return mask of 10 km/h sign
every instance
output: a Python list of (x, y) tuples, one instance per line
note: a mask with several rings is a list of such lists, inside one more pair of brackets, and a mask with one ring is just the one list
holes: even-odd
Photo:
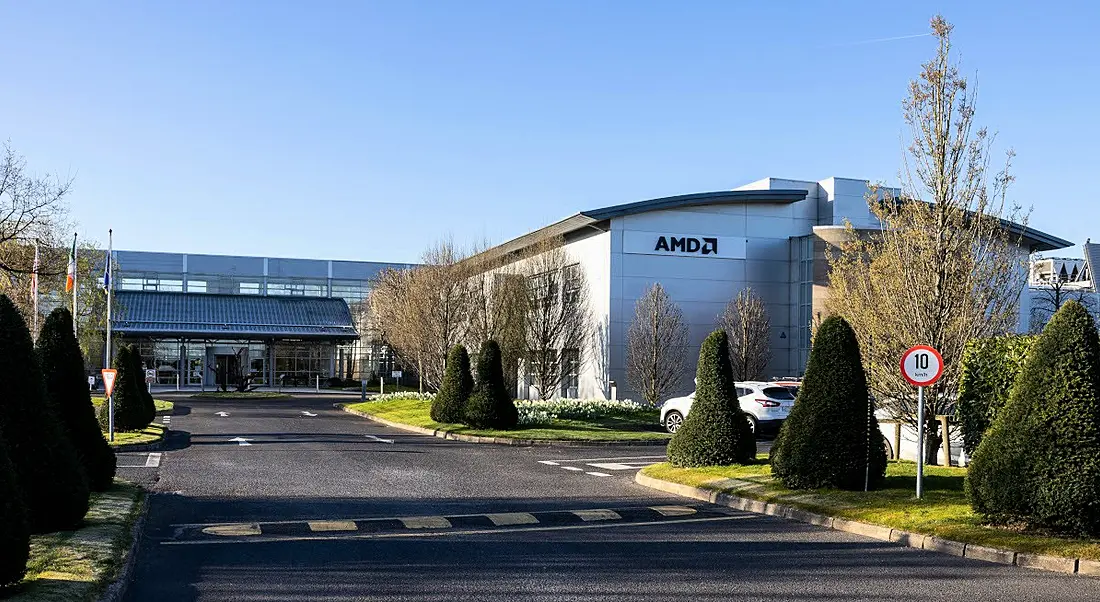
[(940, 379), (943, 373), (943, 359), (939, 352), (931, 347), (922, 345), (910, 348), (903, 355), (901, 361), (901, 368), (903, 376), (913, 386), (921, 387), (933, 385)]

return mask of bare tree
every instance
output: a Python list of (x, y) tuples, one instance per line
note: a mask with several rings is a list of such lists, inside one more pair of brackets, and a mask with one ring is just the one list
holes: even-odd
[(931, 345), (942, 353), (945, 368), (942, 380), (926, 390), (926, 462), (935, 463), (940, 440), (936, 415), (950, 413), (959, 383), (959, 371), (963, 350), (968, 340), (1012, 331), (1018, 322), (1018, 304), (1026, 273), (1023, 264), (1026, 254), (1003, 220), (1021, 221), (1018, 209), (1006, 206), (1011, 151), (1004, 170), (990, 177), (989, 160), (993, 138), (984, 128), (974, 129), (974, 97), (950, 56), (950, 25), (938, 15), (930, 23), (938, 46), (935, 58), (924, 64), (919, 78), (910, 84), (908, 98), (903, 102), (904, 116), (914, 138), (904, 162), (901, 195), (874, 186), (867, 198), (870, 210), (882, 227), (858, 232), (848, 223), (847, 241), (829, 254), (831, 290), (827, 305), (831, 311), (846, 317), (856, 330), (873, 394), (893, 415), (916, 427), (916, 397), (914, 388), (903, 380), (896, 364), (906, 348), (918, 344)]
[(728, 337), (731, 363), (735, 380), (740, 381), (748, 381), (761, 380), (764, 376), (766, 367), (771, 359), (770, 332), (770, 320), (765, 304), (749, 287), (741, 291), (728, 303), (719, 319), (719, 327), (726, 331)]
[(516, 392), (518, 373), (526, 348), (526, 309), (527, 297), (526, 278), (512, 266), (506, 266), (493, 270), (482, 271), (469, 264), (467, 273), (468, 301), (466, 344), (468, 349), (477, 350), (484, 341), (492, 339), (500, 345), (506, 385), (509, 391)]
[(592, 323), (589, 307), (589, 294), (583, 267), (572, 259), (560, 240), (553, 240), (536, 246), (531, 252), (530, 257), (521, 263), (527, 282), (526, 292), (525, 361), (528, 377), (542, 399), (554, 398), (562, 388), (563, 378), (573, 371), (578, 372), (586, 359), (583, 353), (590, 338)]
[[(60, 233), (68, 230), (66, 222), (67, 208), (64, 200), (70, 190), (72, 180), (62, 180), (52, 175), (38, 176), (27, 172), (25, 158), (15, 152), (9, 143), (5, 143), (0, 160), (0, 272), (28, 274), (33, 270), (33, 253), (27, 253), (27, 246), (38, 240), (41, 247), (64, 248)], [(64, 275), (64, 264), (60, 272)]]
[(1032, 333), (1039, 333), (1055, 313), (1068, 301), (1073, 300), (1079, 302), (1091, 315), (1096, 316), (1098, 309), (1094, 293), (1080, 284), (1057, 278), (1038, 284), (1031, 287), (1032, 294), (1029, 326)]
[(635, 304), (635, 315), (627, 333), (627, 374), (631, 387), (640, 392), (643, 399), (651, 405), (656, 405), (681, 383), (683, 375), (685, 347), (688, 339), (688, 328), (684, 321), (682, 310), (672, 301), (660, 283), (654, 283)]

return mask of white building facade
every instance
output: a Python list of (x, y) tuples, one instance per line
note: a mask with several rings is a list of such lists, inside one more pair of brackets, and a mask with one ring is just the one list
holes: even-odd
[[(770, 319), (772, 359), (766, 371), (768, 377), (801, 376), (808, 359), (811, 321), (823, 310), (822, 301), (827, 288), (825, 247), (843, 231), (846, 220), (858, 228), (879, 227), (867, 206), (868, 181), (840, 178), (811, 181), (766, 178), (732, 190), (675, 196), (585, 211), (490, 249), (483, 256), (507, 262), (543, 240), (563, 237), (567, 254), (584, 270), (595, 334), (579, 353), (578, 373), (563, 381), (561, 396), (608, 398), (615, 383), (618, 397), (636, 397), (626, 378), (626, 333), (634, 315), (635, 303), (653, 283), (660, 283), (682, 311), (690, 332), (681, 391), (690, 393), (700, 345), (714, 328), (728, 301), (749, 287), (766, 303)], [(1027, 254), (1071, 246), (1068, 242), (1017, 224)], [(1027, 330), (1027, 289), (1021, 291), (1021, 331)], [(522, 377), (517, 395), (522, 399), (536, 396)]]

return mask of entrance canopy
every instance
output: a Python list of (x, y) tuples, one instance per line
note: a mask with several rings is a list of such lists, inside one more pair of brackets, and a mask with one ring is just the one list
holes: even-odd
[(131, 337), (262, 340), (271, 339), (353, 340), (359, 338), (348, 305), (343, 299), (329, 298), (132, 291), (115, 291), (114, 296), (115, 307), (112, 327), (119, 335)]

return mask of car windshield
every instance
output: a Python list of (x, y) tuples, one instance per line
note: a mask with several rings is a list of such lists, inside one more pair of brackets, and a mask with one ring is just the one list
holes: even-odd
[(784, 401), (790, 401), (795, 399), (795, 395), (788, 389), (783, 387), (767, 387), (762, 390), (762, 392), (765, 396), (772, 399)]

